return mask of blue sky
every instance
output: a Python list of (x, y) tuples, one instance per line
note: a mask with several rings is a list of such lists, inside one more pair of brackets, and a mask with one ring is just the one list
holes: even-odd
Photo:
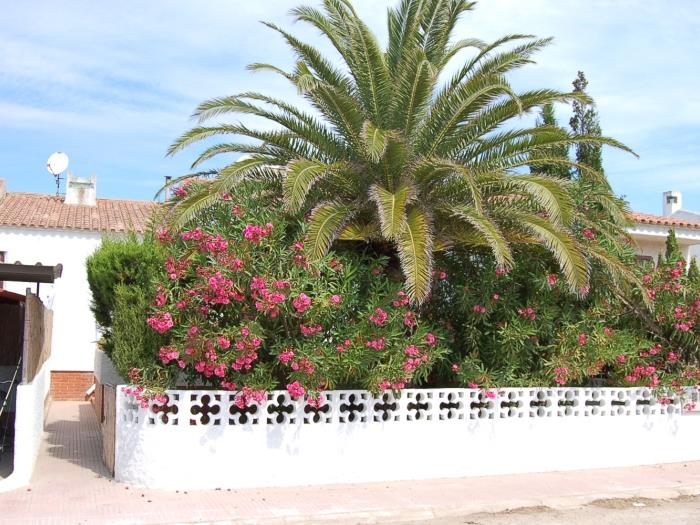
[[(57, 149), (70, 154), (70, 168), (77, 176), (97, 175), (99, 196), (151, 199), (166, 175), (185, 174), (197, 148), (168, 159), (163, 155), (170, 142), (192, 124), (189, 115), (200, 100), (254, 89), (292, 100), (297, 94), (274, 76), (248, 73), (244, 66), (251, 62), (268, 62), (287, 67), (293, 59), (278, 36), (257, 22), (264, 19), (282, 24), (311, 42), (321, 42), (313, 31), (291, 21), (287, 11), (300, 3), (317, 4), (318, 0), (208, 0), (188, 1), (168, 0), (97, 2), (87, 0), (6, 2), (0, 16), (0, 176), (5, 178), (11, 191), (53, 192), (54, 185), (44, 166), (48, 155)], [(590, 94), (596, 99), (604, 133), (627, 143), (641, 158), (607, 150), (604, 154), (605, 168), (616, 192), (627, 197), (634, 209), (659, 214), (662, 190), (677, 189), (684, 193), (684, 208), (700, 210), (700, 38), (700, 1), (652, 2), (637, 0), (481, 0), (475, 11), (465, 16), (456, 36), (492, 40), (511, 32), (555, 37), (555, 43), (539, 55), (538, 61), (511, 78), (516, 88), (545, 87), (568, 89), (579, 68), (587, 73)], [(382, 39), (385, 34), (385, 9), (396, 0), (355, 0), (355, 5)], [(560, 122), (569, 122), (567, 107), (558, 109)]]

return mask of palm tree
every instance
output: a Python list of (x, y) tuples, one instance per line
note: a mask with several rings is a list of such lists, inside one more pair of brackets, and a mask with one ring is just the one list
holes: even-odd
[[(465, 0), (404, 0), (388, 12), (388, 45), (384, 50), (348, 0), (323, 0), (323, 8), (300, 7), (291, 11), (296, 20), (313, 25), (337, 51), (338, 59), (325, 58), (316, 48), (275, 25), (265, 24), (284, 38), (298, 59), (292, 71), (285, 71), (271, 64), (251, 64), (249, 70), (275, 72), (290, 81), (314, 110), (311, 114), (283, 100), (252, 91), (202, 102), (193, 115), (202, 123), (227, 114), (255, 115), (277, 125), (273, 131), (255, 129), (240, 123), (200, 125), (183, 134), (168, 150), (171, 155), (192, 144), (215, 136), (234, 135), (238, 141), (210, 146), (194, 161), (193, 170), (206, 160), (225, 153), (245, 153), (243, 157), (217, 170), (214, 180), (178, 203), (175, 219), (180, 225), (245, 179), (281, 175), (285, 205), (291, 213), (311, 208), (306, 245), (310, 258), (322, 257), (336, 240), (362, 240), (387, 248), (398, 257), (409, 295), (418, 304), (429, 294), (434, 252), (460, 246), (488, 248), (502, 268), (513, 265), (512, 243), (541, 243), (552, 252), (573, 292), (581, 290), (588, 283), (589, 263), (573, 233), (574, 208), (567, 181), (526, 173), (525, 166), (561, 164), (591, 170), (570, 160), (548, 156), (555, 146), (589, 142), (628, 149), (613, 139), (571, 134), (558, 126), (508, 127), (509, 121), (547, 104), (589, 99), (583, 94), (544, 89), (515, 93), (505, 75), (533, 61), (532, 57), (551, 41), (526, 35), (509, 35), (489, 44), (473, 38), (452, 40), (457, 20), (475, 4)], [(472, 50), (469, 58), (448, 77), (446, 70), (465, 50)]]

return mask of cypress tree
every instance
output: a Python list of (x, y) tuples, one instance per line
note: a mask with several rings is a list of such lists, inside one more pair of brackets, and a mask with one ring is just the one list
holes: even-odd
[[(601, 129), (598, 114), (594, 102), (586, 103), (579, 101), (573, 101), (573, 114), (570, 120), (570, 125), (574, 133), (580, 135), (590, 135), (601, 136)], [(578, 143), (575, 147), (577, 162), (593, 169), (602, 174), (603, 173), (602, 160), (602, 150), (601, 145)], [(579, 71), (577, 77), (573, 82), (574, 92), (585, 93), (588, 82), (583, 72)], [(576, 174), (580, 178), (582, 174), (580, 169), (576, 169)]]
[[(563, 179), (571, 179), (571, 169), (568, 165), (560, 164), (538, 164), (530, 167), (531, 172), (537, 174), (541, 174)], [(542, 108), (540, 115), (537, 120), (536, 125), (539, 127), (559, 127), (554, 111), (554, 107), (552, 103), (547, 103)], [(561, 144), (546, 149), (542, 156), (554, 158), (569, 159), (569, 147), (565, 144)]]
[(672, 229), (670, 229), (666, 241), (666, 245), (665, 256), (666, 262), (671, 263), (677, 262), (683, 258), (681, 251), (676, 238), (675, 231)]
[(697, 261), (694, 256), (691, 261), (687, 276), (690, 284), (694, 287), (700, 287), (700, 270), (698, 267)]

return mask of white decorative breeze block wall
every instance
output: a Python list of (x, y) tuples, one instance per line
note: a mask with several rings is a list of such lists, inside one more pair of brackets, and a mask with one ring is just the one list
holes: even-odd
[(165, 489), (210, 489), (410, 480), (613, 467), (700, 460), (700, 413), (684, 412), (678, 398), (669, 405), (660, 404), (648, 388), (501, 388), (492, 400), (481, 390), (455, 389), (420, 389), (374, 395), (366, 391), (331, 391), (324, 393), (326, 404), (319, 409), (292, 399), (286, 391), (269, 392), (266, 403), (241, 409), (234, 404), (235, 393), (224, 391), (168, 391), (166, 404), (141, 408), (119, 387), (117, 397), (115, 478), (119, 481)]

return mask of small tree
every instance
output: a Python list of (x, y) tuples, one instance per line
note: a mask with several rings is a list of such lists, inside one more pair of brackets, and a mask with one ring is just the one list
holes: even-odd
[(665, 258), (667, 263), (673, 263), (683, 259), (683, 256), (679, 246), (676, 238), (675, 231), (672, 229), (670, 229), (666, 241)]
[[(573, 115), (570, 120), (570, 125), (574, 134), (578, 135), (595, 136), (601, 136), (601, 128), (597, 111), (593, 102), (588, 103), (579, 99), (573, 101)], [(597, 172), (603, 173), (602, 160), (602, 148), (597, 144), (586, 141), (578, 143), (575, 146), (577, 163), (591, 168)], [(583, 72), (579, 71), (577, 77), (573, 82), (574, 92), (584, 94), (587, 86), (588, 82)], [(582, 169), (577, 167), (576, 171), (579, 178), (582, 176)]]
[[(530, 169), (531, 173), (547, 175), (562, 179), (571, 179), (571, 166), (565, 163), (557, 164), (538, 164), (531, 165)], [(559, 128), (552, 103), (544, 104), (537, 122), (537, 127), (541, 128), (546, 127)], [(561, 143), (545, 149), (543, 154), (531, 156), (534, 158), (539, 158), (548, 157), (566, 160), (569, 160), (569, 145)]]
[(700, 287), (700, 270), (698, 267), (697, 261), (694, 256), (691, 260), (690, 266), (688, 270), (688, 280), (692, 287)]

